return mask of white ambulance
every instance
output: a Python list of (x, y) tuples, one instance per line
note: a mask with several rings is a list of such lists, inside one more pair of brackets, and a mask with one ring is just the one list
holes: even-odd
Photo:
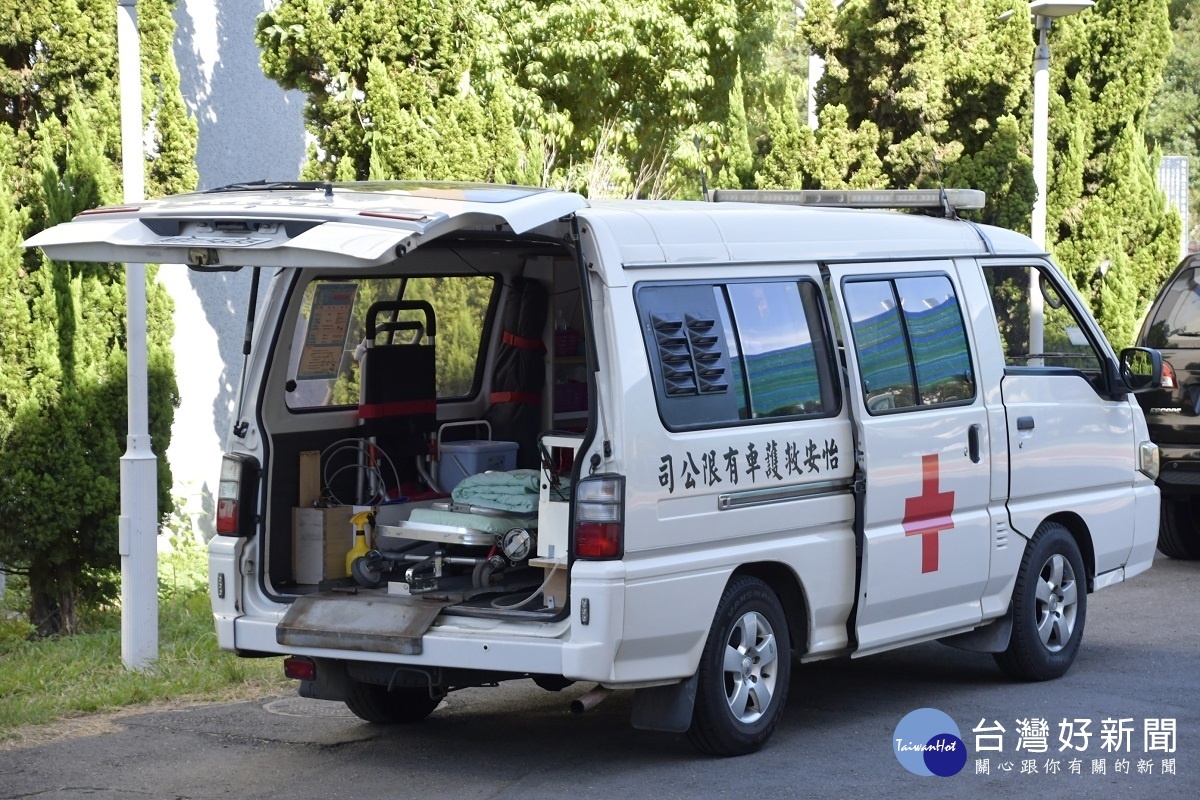
[[(220, 646), (245, 656), (279, 655), (304, 696), (339, 700), (368, 722), (415, 722), (432, 713), (450, 690), (526, 677), (553, 691), (578, 681), (596, 684), (573, 704), (585, 710), (612, 690), (632, 690), (634, 727), (686, 733), (699, 749), (722, 756), (752, 752), (768, 739), (783, 713), (793, 663), (870, 654), (931, 639), (992, 654), (1002, 671), (1023, 680), (1062, 676), (1079, 652), (1090, 594), (1150, 567), (1158, 529), (1157, 454), (1133, 393), (1158, 385), (1162, 363), (1154, 350), (1129, 349), (1116, 356), (1066, 279), (1025, 236), (957, 219), (954, 207), (979, 207), (979, 192), (717, 194), (719, 202), (590, 202), (575, 194), (501, 185), (251, 183), (86, 214), (31, 239), (54, 259), (186, 263), (199, 270), (258, 268), (271, 278), (257, 321), (218, 495), (218, 531), (210, 546), (210, 590)], [(933, 205), (933, 214), (861, 208)]]

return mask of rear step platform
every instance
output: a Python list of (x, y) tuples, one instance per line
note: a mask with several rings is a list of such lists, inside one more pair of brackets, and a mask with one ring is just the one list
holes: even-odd
[(282, 645), (373, 652), (384, 652), (403, 655), (419, 655), (423, 652), (422, 638), (443, 608), (462, 601), (461, 595), (416, 595), (321, 593), (296, 598), (276, 629), (277, 642)]

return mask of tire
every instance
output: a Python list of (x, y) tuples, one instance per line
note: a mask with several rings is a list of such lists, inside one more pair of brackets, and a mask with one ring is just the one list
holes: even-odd
[(1027, 547), (1018, 575), (1012, 601), (1013, 622), (1009, 645), (1005, 651), (995, 654), (995, 660), (1004, 673), (1019, 680), (1044, 681), (1060, 677), (1071, 667), (1080, 646), (1086, 621), (1087, 589), (1086, 573), (1077, 543), (1066, 528), (1056, 523), (1046, 523), (1041, 526)]
[(390, 691), (384, 686), (354, 680), (345, 703), (349, 710), (360, 718), (368, 722), (383, 724), (409, 724), (422, 721), (440, 704), (440, 698), (431, 698), (428, 687), (397, 687)]
[(787, 698), (791, 668), (790, 640), (784, 611), (778, 597), (763, 581), (744, 575), (731, 581), (723, 593), (700, 660), (696, 698), (688, 738), (695, 747), (705, 753), (721, 756), (735, 756), (756, 752), (770, 738), (782, 714)]
[(1193, 497), (1180, 498), (1163, 496), (1161, 504), (1160, 527), (1158, 541), (1158, 549), (1168, 557), (1181, 560), (1200, 560), (1200, 522), (1196, 515), (1200, 510), (1200, 506)]

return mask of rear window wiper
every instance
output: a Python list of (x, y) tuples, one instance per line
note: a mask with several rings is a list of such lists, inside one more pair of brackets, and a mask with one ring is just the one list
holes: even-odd
[(257, 181), (235, 183), (207, 190), (201, 193), (216, 193), (246, 191), (301, 190), (319, 190), (324, 192), (327, 197), (333, 197), (333, 184), (326, 181), (269, 181), (262, 179)]

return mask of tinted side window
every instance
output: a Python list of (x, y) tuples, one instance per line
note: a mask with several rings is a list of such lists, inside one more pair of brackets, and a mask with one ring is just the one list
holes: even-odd
[[(1035, 267), (1017, 266), (984, 266), (984, 272), (1000, 332), (1006, 365), (1012, 367), (1058, 368), (1097, 379), (1100, 374), (1101, 356), (1086, 333), (1086, 328), (1055, 285), (1051, 277)], [(1030, 299), (1040, 300), (1042, 307), (1042, 342), (1031, 341)]]
[(951, 282), (944, 276), (923, 276), (885, 280), (847, 282), (843, 290), (868, 409), (872, 414), (918, 406), (931, 406), (972, 400), (975, 395), (975, 385), (963, 319)]
[(1189, 267), (1180, 272), (1165, 290), (1156, 314), (1147, 326), (1144, 345), (1150, 347), (1176, 349), (1200, 349), (1200, 268)]
[(928, 405), (972, 399), (976, 393), (962, 314), (950, 281), (943, 276), (900, 278), (896, 283), (911, 346), (921, 404)]
[(836, 413), (838, 400), (820, 302), (820, 287), (809, 281), (775, 281), (690, 284), (640, 285), (635, 295), (661, 417), (669, 429), (678, 430), (712, 427), (737, 421)]
[[(726, 286), (732, 309), (744, 361), (752, 418), (791, 416), (825, 411), (814, 341), (814, 327), (806, 311), (802, 291), (811, 296), (818, 291), (814, 284), (791, 282), (774, 283), (731, 283)], [(817, 337), (822, 337), (818, 326)]]

